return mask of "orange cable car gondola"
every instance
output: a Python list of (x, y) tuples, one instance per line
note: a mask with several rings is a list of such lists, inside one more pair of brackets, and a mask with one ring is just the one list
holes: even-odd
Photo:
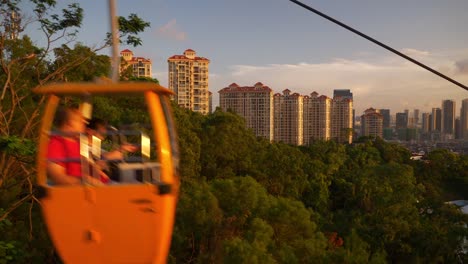
[[(178, 149), (169, 98), (171, 91), (155, 83), (143, 82), (104, 82), (102, 83), (71, 83), (55, 84), (36, 88), (33, 92), (48, 96), (40, 130), (39, 150), (37, 156), (37, 181), (40, 192), (39, 198), (46, 224), (52, 241), (63, 261), (69, 263), (165, 263), (169, 252), (179, 188), (178, 167)], [(155, 148), (151, 149), (155, 154), (155, 160), (151, 161), (143, 160), (131, 166), (121, 167), (120, 171), (138, 170), (157, 176), (132, 183), (122, 182), (110, 185), (94, 186), (87, 184), (63, 185), (51, 185), (48, 180), (47, 165), (48, 146), (52, 129), (52, 122), (61, 98), (65, 96), (76, 96), (114, 95), (118, 94), (143, 94), (148, 108)], [(148, 142), (142, 142), (142, 148), (149, 148)], [(80, 151), (83, 159), (85, 151)], [(90, 103), (86, 102), (82, 106)]]

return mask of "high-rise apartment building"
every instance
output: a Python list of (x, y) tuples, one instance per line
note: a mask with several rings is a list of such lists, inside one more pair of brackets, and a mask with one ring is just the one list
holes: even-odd
[(339, 96), (333, 98), (332, 102), (331, 117), (331, 138), (339, 142), (343, 142), (352, 143), (353, 131), (353, 100), (351, 99)]
[[(333, 99), (340, 99), (338, 98), (344, 99), (348, 99), (352, 101), (353, 101), (353, 94), (350, 89), (335, 89), (333, 93)], [(352, 113), (352, 129), (354, 129), (355, 125), (355, 111), (353, 108)]]
[(468, 140), (468, 98), (464, 99), (463, 99), (461, 103), (460, 118), (460, 122), (461, 138)]
[(168, 79), (169, 83), (169, 89), (175, 92), (174, 100), (176, 101), (179, 106), (204, 114), (209, 113), (209, 65), (210, 61), (206, 58), (202, 57), (197, 57), (195, 51), (190, 49), (185, 50), (183, 55), (176, 55), (172, 56), (168, 59), (169, 73)]
[(291, 90), (285, 89), (282, 94), (278, 93), (273, 96), (274, 106), (274, 140), (277, 141), (295, 145), (303, 145), (303, 97), (297, 93), (291, 94)]
[(390, 109), (380, 109), (379, 111), (380, 113), (383, 117), (383, 128), (390, 128), (390, 123), (391, 119), (389, 118), (391, 118), (390, 113)]
[(126, 49), (122, 51), (121, 50), (120, 54), (123, 59), (123, 60), (119, 68), (119, 72), (121, 73), (130, 67), (132, 68), (132, 72), (134, 76), (139, 77), (147, 77), (151, 78), (152, 76), (152, 64), (151, 60), (146, 58), (140, 57), (134, 57), (134, 55), (132, 51), (128, 49)]
[(451, 100), (443, 100), (442, 103), (442, 132), (445, 138), (453, 138), (455, 131), (455, 101)]
[(368, 108), (370, 109), (365, 110), (364, 114), (361, 117), (361, 124), (362, 134), (363, 136), (378, 137), (383, 138), (383, 115), (379, 113), (376, 109), (372, 108)]
[(273, 91), (269, 87), (264, 85), (260, 82), (258, 82), (253, 86), (244, 86), (242, 87), (234, 83), (224, 88), (219, 91), (220, 101), (220, 106), (223, 111), (227, 111), (230, 110), (240, 115), (245, 119), (247, 127), (252, 129), (257, 136), (263, 137), (271, 141), (273, 138), (274, 133), (273, 128)]
[(303, 96), (303, 144), (308, 145), (315, 140), (329, 140), (331, 136), (331, 103), (332, 99), (324, 95), (318, 96), (318, 92), (314, 92), (309, 96)]

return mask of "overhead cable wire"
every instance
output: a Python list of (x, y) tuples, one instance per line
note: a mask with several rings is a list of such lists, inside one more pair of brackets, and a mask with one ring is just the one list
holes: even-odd
[(338, 25), (345, 28), (354, 33), (382, 47), (402, 57), (435, 74), (464, 89), (468, 91), (468, 87), (461, 83), (443, 74), (420, 62), (408, 56), (373, 38), (345, 24), (317, 10), (299, 1), (295, 0), (288, 0), (318, 15), (329, 20)]

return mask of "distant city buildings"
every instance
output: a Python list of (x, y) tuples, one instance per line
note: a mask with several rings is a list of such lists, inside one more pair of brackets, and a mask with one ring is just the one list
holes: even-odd
[(195, 50), (188, 49), (184, 51), (183, 55), (175, 55), (168, 58), (168, 73), (169, 89), (175, 92), (174, 99), (179, 106), (204, 114), (209, 113), (210, 106), (209, 83), (209, 65), (210, 61), (206, 58), (202, 57), (197, 57)]
[(121, 50), (120, 55), (123, 59), (121, 63), (119, 68), (119, 72), (121, 73), (130, 67), (132, 68), (132, 72), (134, 76), (139, 77), (152, 77), (152, 64), (151, 60), (146, 58), (140, 57), (135, 57), (132, 51), (128, 49), (126, 49), (122, 51)]
[(328, 140), (332, 139), (342, 142), (352, 143), (352, 114), (353, 110), (352, 99), (339, 96), (334, 100), (324, 95), (319, 96), (316, 92), (304, 96), (286, 89), (281, 93), (274, 94), (270, 88), (259, 82), (252, 86), (240, 86), (234, 83), (220, 90), (220, 106), (223, 111), (232, 111), (244, 117), (247, 127), (252, 129), (256, 135), (274, 141), (297, 145), (307, 145), (317, 140)]

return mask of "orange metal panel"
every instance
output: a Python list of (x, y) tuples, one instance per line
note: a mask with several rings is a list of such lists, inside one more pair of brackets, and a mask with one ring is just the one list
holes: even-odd
[(105, 82), (102, 83), (57, 83), (45, 86), (41, 86), (34, 89), (33, 88), (33, 92), (40, 94), (78, 94), (102, 94), (135, 93), (143, 93), (147, 91), (153, 91), (157, 93), (172, 94), (173, 92), (168, 89), (161, 86), (159, 84), (147, 82), (121, 82), (119, 83)]
[(150, 91), (145, 92), (145, 96), (152, 124), (155, 138), (157, 142), (157, 151), (161, 166), (161, 179), (163, 182), (171, 184), (172, 188), (173, 188), (170, 194), (163, 195), (157, 200), (161, 203), (158, 207), (163, 218), (159, 220), (159, 224), (154, 236), (158, 238), (159, 242), (155, 244), (155, 251), (158, 252), (153, 263), (166, 263), (166, 259), (169, 252), (173, 228), (177, 196), (177, 191), (178, 185), (177, 180), (174, 176), (170, 143), (165, 116), (158, 96), (154, 93)]
[(49, 133), (55, 113), (58, 104), (60, 100), (56, 95), (50, 95), (45, 108), (45, 111), (42, 118), (40, 129), (39, 145), (36, 162), (37, 166), (37, 183), (40, 185), (45, 185), (47, 180), (46, 170), (47, 162), (46, 158), (47, 156), (47, 151), (49, 139)]
[(44, 218), (52, 241), (64, 263), (88, 263), (92, 264), (103, 263), (99, 253), (99, 241), (94, 240), (93, 233), (95, 229), (91, 213), (91, 208), (92, 204), (85, 199), (86, 195), (86, 191), (84, 186), (69, 186), (65, 187), (46, 187), (47, 192), (47, 196), (41, 200), (41, 204)]

